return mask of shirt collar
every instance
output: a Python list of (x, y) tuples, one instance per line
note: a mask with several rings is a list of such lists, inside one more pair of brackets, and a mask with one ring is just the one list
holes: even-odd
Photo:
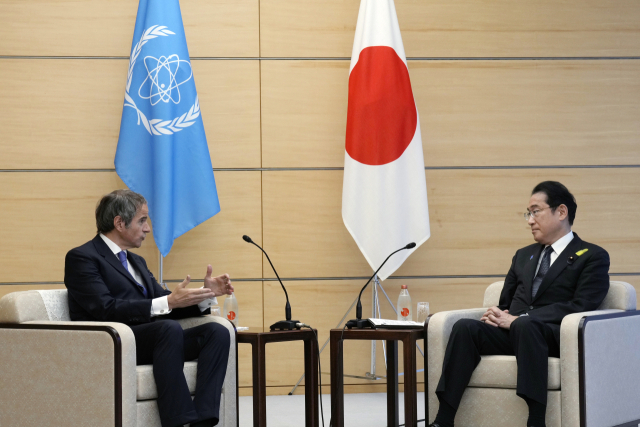
[(564, 250), (573, 239), (574, 235), (572, 231), (570, 231), (570, 232), (552, 244), (551, 247), (552, 247), (554, 252), (558, 255)]
[[(115, 243), (110, 239), (104, 235), (105, 234), (100, 233), (100, 236), (107, 245), (112, 252), (117, 256), (118, 253), (122, 251), (122, 249)], [(126, 249), (125, 252), (126, 254)]]

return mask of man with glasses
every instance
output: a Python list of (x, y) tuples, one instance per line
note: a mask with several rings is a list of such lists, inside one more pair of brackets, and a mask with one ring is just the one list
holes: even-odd
[(547, 399), (548, 357), (560, 357), (560, 323), (565, 315), (597, 309), (606, 296), (609, 286), (609, 255), (603, 248), (583, 241), (571, 230), (577, 207), (575, 199), (565, 186), (558, 182), (546, 181), (539, 184), (533, 189), (525, 217), (536, 243), (517, 251), (505, 280), (498, 306), (489, 308), (480, 320), (462, 319), (455, 323), (446, 349), (442, 374), (436, 390), (440, 405), (435, 421), (429, 427), (452, 427), (461, 398), (481, 355), (515, 355), (517, 360), (517, 395), (525, 400), (529, 408), (527, 426), (544, 427)]

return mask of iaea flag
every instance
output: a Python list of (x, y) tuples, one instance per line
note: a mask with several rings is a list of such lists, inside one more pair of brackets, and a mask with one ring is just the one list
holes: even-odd
[(178, 0), (140, 0), (134, 32), (115, 165), (118, 175), (130, 189), (143, 195), (148, 201), (155, 241), (163, 257), (168, 254), (176, 238), (219, 212), (220, 207), (192, 69)]
[[(418, 247), (430, 237), (430, 231), (425, 172), (419, 118), (412, 91), (405, 55), (393, 0), (362, 0), (357, 23), (350, 70), (342, 209), (343, 221), (372, 269), (376, 270), (389, 254), (414, 241)], [(378, 273), (383, 281), (398, 268), (414, 250), (400, 252), (392, 257)]]

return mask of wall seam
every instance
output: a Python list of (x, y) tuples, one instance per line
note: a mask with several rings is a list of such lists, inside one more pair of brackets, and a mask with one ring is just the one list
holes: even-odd
[[(406, 57), (407, 61), (593, 61), (591, 60), (602, 61), (610, 60), (617, 61), (640, 60), (640, 56), (586, 56), (572, 57), (568, 56), (562, 57), (526, 57)], [(256, 57), (190, 57), (190, 60), (218, 60), (223, 61), (238, 60), (279, 61), (350, 61), (351, 57), (265, 57), (260, 56)], [(125, 60), (129, 60), (129, 56), (45, 56), (27, 55), (23, 56), (17, 55), (0, 55), (0, 60), (4, 59), (15, 60)], [(261, 55), (260, 48), (260, 39), (259, 42), (259, 55)]]
[[(398, 280), (443, 279), (481, 279), (504, 278), (506, 274), (472, 274), (468, 275), (426, 275), (404, 276), (390, 276), (387, 280)], [(281, 281), (330, 281), (349, 280), (360, 281), (369, 279), (369, 276), (347, 276), (343, 277), (282, 277)], [(23, 286), (46, 285), (64, 285), (64, 281), (44, 281), (22, 282), (13, 282), (0, 282), (0, 286)], [(263, 277), (259, 278), (234, 278), (233, 282), (277, 282), (277, 278), (268, 278)], [(620, 272), (618, 273), (609, 273), (610, 277), (640, 276), (640, 272)], [(180, 283), (184, 279), (166, 279), (165, 283)], [(190, 282), (198, 283), (203, 281), (203, 279), (195, 279)]]
[[(260, 132), (260, 163), (261, 169), (260, 174), (261, 194), (261, 245), (264, 246), (264, 190), (263, 145), (263, 129), (262, 106), (262, 62), (258, 59), (259, 75), (259, 110)], [(262, 57), (261, 46), (261, 0), (258, 0), (258, 57)], [(265, 287), (264, 280), (261, 280), (262, 304), (262, 329), (265, 330)], [(262, 253), (260, 253), (261, 259), (261, 278), (264, 279), (264, 257)]]

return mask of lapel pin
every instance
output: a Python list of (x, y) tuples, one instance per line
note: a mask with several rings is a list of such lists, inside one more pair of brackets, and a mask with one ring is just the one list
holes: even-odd
[(588, 247), (587, 249), (583, 249), (575, 253), (575, 257), (574, 255), (572, 255), (568, 258), (567, 263), (570, 265), (580, 256), (588, 251)]
[(530, 260), (534, 259), (533, 258), (533, 255), (531, 255)]

